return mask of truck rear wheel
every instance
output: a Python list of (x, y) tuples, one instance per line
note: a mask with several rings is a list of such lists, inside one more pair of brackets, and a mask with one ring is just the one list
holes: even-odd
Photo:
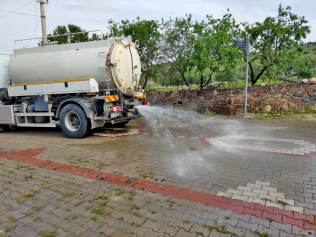
[(76, 139), (82, 138), (88, 135), (91, 129), (91, 125), (88, 118), (87, 118), (85, 113), (82, 108), (77, 105), (73, 104), (66, 104), (62, 109), (60, 115), (60, 126), (63, 132), (67, 137), (72, 138), (78, 138)]

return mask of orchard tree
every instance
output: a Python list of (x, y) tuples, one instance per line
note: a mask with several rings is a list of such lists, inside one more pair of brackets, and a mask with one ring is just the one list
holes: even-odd
[(170, 19), (166, 21), (162, 18), (161, 28), (162, 36), (159, 42), (159, 53), (158, 62), (162, 64), (167, 64), (171, 66), (173, 71), (178, 72), (183, 82), (186, 86), (191, 87), (192, 81), (191, 83), (189, 79), (187, 73), (190, 67), (190, 60), (192, 55), (194, 44), (195, 39), (194, 38), (195, 36), (193, 31), (194, 23), (191, 15), (186, 15), (186, 18), (182, 18)]
[[(47, 38), (51, 41), (57, 41), (59, 45), (60, 44), (67, 44), (70, 37), (70, 43), (86, 42), (89, 41), (89, 37), (88, 33), (71, 34), (73, 33), (84, 32), (84, 30), (78, 26), (71, 24), (66, 25), (68, 26), (57, 26), (57, 27), (53, 32), (53, 34), (49, 34), (48, 36), (55, 36), (53, 37), (49, 37)], [(69, 36), (63, 34), (70, 34)], [(64, 35), (62, 36), (56, 36), (58, 35)]]
[[(158, 47), (158, 41), (160, 37), (159, 28), (159, 22), (152, 20), (142, 20), (138, 17), (136, 20), (131, 22), (127, 20), (123, 20), (118, 23), (113, 22), (113, 20), (109, 20), (110, 28), (110, 37), (117, 36), (131, 36), (134, 42), (136, 42), (137, 48), (143, 68), (142, 72), (143, 84), (143, 88), (145, 88), (149, 79), (154, 78), (158, 72), (156, 62)], [(104, 37), (107, 38), (107, 36)]]
[[(284, 9), (280, 3), (278, 10), (278, 15), (275, 17), (268, 17), (261, 23), (257, 22), (251, 25), (244, 23), (245, 32), (244, 33), (244, 37), (249, 37), (250, 41), (250, 45), (251, 55), (249, 63), (251, 84), (254, 85), (263, 74), (268, 69), (274, 65), (281, 66), (288, 63), (300, 53), (299, 48), (301, 47), (299, 43), (303, 40), (310, 31), (310, 27), (306, 25), (308, 22), (304, 16), (300, 17), (290, 12), (292, 10), (289, 6)], [(256, 71), (253, 66), (255, 61), (259, 61), (261, 66)]]
[(238, 63), (242, 57), (242, 54), (238, 48), (234, 46), (234, 42), (239, 36), (240, 31), (239, 26), (235, 21), (235, 20), (229, 12), (220, 19), (215, 19), (211, 16), (207, 16), (207, 22), (196, 22), (193, 27), (193, 48), (189, 63), (189, 67), (192, 69), (196, 68), (196, 73), (200, 75), (199, 85), (201, 89), (210, 84), (213, 74), (224, 70), (231, 71)]

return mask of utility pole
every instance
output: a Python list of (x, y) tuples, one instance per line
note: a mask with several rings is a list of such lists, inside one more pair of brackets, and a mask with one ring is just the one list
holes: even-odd
[(43, 4), (48, 4), (48, 0), (35, 0), (40, 3), (41, 18), (42, 32), (43, 45), (47, 44), (48, 40), (47, 42), (47, 36), (46, 21), (45, 10), (44, 6), (46, 6)]

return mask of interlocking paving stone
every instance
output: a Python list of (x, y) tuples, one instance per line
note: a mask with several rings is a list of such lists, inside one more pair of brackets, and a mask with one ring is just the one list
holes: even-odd
[[(202, 227), (205, 218), (209, 218), (206, 223), (214, 225), (218, 222), (226, 224), (229, 230), (233, 230), (240, 235), (251, 233), (252, 226), (236, 229), (236, 220), (241, 220), (249, 224), (258, 224), (258, 230), (264, 227), (273, 233), (284, 232), (284, 225), (275, 221), (295, 222), (289, 234), (294, 235), (301, 225), (314, 231), (315, 226), (304, 219), (310, 214), (315, 222), (315, 203), (311, 202), (305, 203), (305, 196), (308, 201), (314, 200), (315, 181), (315, 156), (302, 157), (268, 153), (254, 155), (250, 152), (236, 152), (228, 153), (218, 150), (216, 155), (203, 156), (211, 150), (202, 146), (199, 139), (192, 139), (187, 147), (198, 147), (193, 156), (202, 154), (203, 163), (197, 162), (188, 169), (187, 163), (181, 168), (188, 172), (183, 175), (170, 172), (171, 163), (169, 159), (164, 159), (154, 147), (133, 147), (136, 136), (113, 138), (90, 137), (82, 140), (72, 140), (64, 138), (57, 132), (52, 132), (50, 136), (51, 142), (46, 149), (36, 154), (32, 149), (38, 149), (39, 140), (43, 138), (40, 131), (30, 131), (29, 139), (24, 139), (27, 133), (5, 133), (8, 144), (1, 149), (0, 160), (0, 200), (3, 205), (0, 208), (0, 230), (9, 224), (33, 227), (27, 231), (38, 230), (55, 230), (63, 236), (96, 236), (102, 232), (108, 235), (117, 234), (130, 236), (137, 235), (131, 231), (147, 229), (142, 236), (163, 236), (168, 234), (154, 231), (171, 221), (160, 217), (176, 218), (178, 224), (187, 219), (193, 224), (189, 232), (196, 234), (193, 228)], [(255, 206), (249, 203), (227, 198), (220, 200), (215, 199), (217, 192), (231, 190), (241, 190), (250, 192), (259, 186), (263, 190), (285, 194), (286, 200), (294, 200), (295, 207), (303, 207), (304, 215), (298, 216), (298, 212), (270, 209), (257, 210)], [(162, 190), (158, 194), (132, 186), (126, 185), (126, 177), (137, 177), (140, 183), (144, 180), (144, 185), (158, 183), (163, 186), (152, 186), (151, 189)], [(122, 221), (115, 217), (121, 211), (140, 221), (130, 221), (135, 224), (124, 230), (114, 226)], [(106, 182), (99, 177), (77, 176), (90, 169), (105, 174), (113, 174), (118, 176), (102, 176), (109, 179)], [(35, 198), (24, 198), (21, 190), (29, 190), (36, 186), (42, 187)], [(125, 156), (123, 151), (115, 147), (121, 147), (121, 141), (136, 154), (141, 153), (139, 157)], [(174, 136), (167, 140), (184, 149), (185, 136)], [(142, 170), (152, 170), (154, 177), (142, 178), (135, 170), (143, 166)], [(105, 206), (98, 204), (104, 200), (92, 200), (97, 194), (105, 194), (110, 196), (105, 201)], [(173, 195), (177, 187), (197, 192), (189, 194)], [(139, 136), (140, 142), (147, 142), (160, 145), (158, 138), (147, 137), (148, 141)], [(24, 168), (16, 169), (19, 163), (29, 164), (35, 161), (34, 169)], [(261, 225), (266, 223), (265, 217), (276, 218), (272, 223), (274, 228)], [(95, 208), (104, 208), (104, 216), (91, 213)], [(124, 193), (119, 196), (112, 196), (113, 189), (122, 189)], [(18, 204), (21, 197), (29, 209), (14, 209), (24, 204)], [(24, 213), (39, 205), (41, 210), (36, 210), (23, 218)], [(63, 172), (63, 166), (58, 164), (69, 165), (73, 172)], [(11, 154), (13, 157), (24, 156), (15, 161), (4, 159)], [(129, 192), (135, 192), (133, 202), (125, 200), (130, 196)], [(304, 135), (306, 142), (295, 146), (304, 146), (312, 141)], [(8, 218), (15, 215), (16, 220), (9, 223)], [(180, 227), (176, 234), (181, 235), (185, 230)], [(180, 148), (180, 155), (190, 159)], [(229, 219), (225, 219), (224, 214), (231, 211)], [(75, 194), (71, 197), (64, 197), (64, 195), (71, 192)], [(170, 195), (176, 204), (169, 203)], [(248, 187), (248, 182), (258, 186)], [(31, 180), (24, 180), (27, 176), (32, 176)], [(135, 207), (139, 216), (134, 216)], [(298, 140), (294, 137), (288, 143)], [(10, 232), (14, 233), (20, 228), (16, 228)], [(202, 164), (194, 170), (194, 165)], [(282, 144), (283, 140), (274, 140)], [(250, 223), (262, 220), (262, 223)], [(146, 154), (153, 154), (152, 159)], [(272, 187), (266, 186), (269, 181)], [(251, 211), (251, 215), (243, 214)], [(65, 230), (60, 226), (64, 223)], [(261, 204), (260, 208), (266, 208)], [(54, 224), (58, 218), (59, 222)], [(72, 232), (66, 230), (71, 228)], [(291, 128), (282, 130), (287, 131)], [(114, 178), (115, 182), (110, 181)]]

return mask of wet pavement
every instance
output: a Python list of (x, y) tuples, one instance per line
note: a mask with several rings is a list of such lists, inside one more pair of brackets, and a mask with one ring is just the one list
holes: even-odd
[(124, 128), (98, 129), (93, 136), (78, 140), (65, 138), (59, 129), (19, 129), (0, 133), (0, 201), (0, 236), (83, 236), (220, 236), (316, 236), (316, 138), (316, 121), (298, 120), (272, 120), (230, 119), (219, 117), (199, 117), (184, 112), (181, 116), (172, 117), (167, 114), (132, 121)]

